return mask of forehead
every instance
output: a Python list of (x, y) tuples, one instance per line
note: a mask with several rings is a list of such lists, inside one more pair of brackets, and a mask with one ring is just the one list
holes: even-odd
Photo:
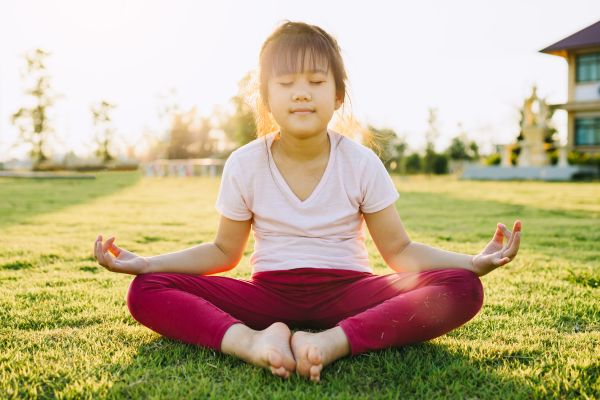
[(306, 48), (302, 49), (287, 49), (273, 54), (270, 71), (273, 76), (304, 73), (322, 73), (327, 75), (329, 71), (329, 61), (327, 55), (313, 48)]

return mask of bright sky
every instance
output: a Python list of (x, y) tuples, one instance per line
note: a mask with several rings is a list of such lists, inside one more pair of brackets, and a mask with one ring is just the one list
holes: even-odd
[[(63, 96), (54, 109), (55, 151), (63, 153), (71, 149), (83, 155), (93, 139), (90, 104), (103, 100), (117, 103), (114, 118), (118, 133), (134, 144), (145, 129), (160, 131), (157, 111), (161, 102), (159, 96), (174, 88), (184, 109), (196, 106), (201, 113), (209, 114), (216, 104), (226, 106), (237, 90), (237, 83), (247, 71), (255, 67), (262, 42), (282, 20), (287, 19), (317, 24), (336, 37), (342, 49), (349, 76), (353, 112), (362, 120), (379, 127), (390, 127), (406, 137), (413, 149), (423, 145), (429, 107), (437, 107), (441, 134), (437, 148), (442, 149), (458, 131), (457, 124), (461, 122), (468, 136), (487, 148), (493, 143), (512, 142), (518, 131), (518, 109), (534, 84), (538, 84), (538, 94), (553, 103), (566, 101), (567, 67), (565, 59), (540, 53), (541, 49), (597, 21), (600, 17), (600, 0), (508, 0), (497, 2), (477, 0), (371, 1), (330, 0), (277, 1), (257, 0), (250, 1), (48, 0), (4, 0), (0, 4), (0, 160), (8, 158), (17, 137), (16, 129), (10, 124), (10, 116), (24, 103), (23, 86), (20, 77), (25, 52), (40, 47), (52, 53), (48, 63), (54, 89)], [(566, 134), (565, 116), (557, 112), (555, 120), (563, 139)]]

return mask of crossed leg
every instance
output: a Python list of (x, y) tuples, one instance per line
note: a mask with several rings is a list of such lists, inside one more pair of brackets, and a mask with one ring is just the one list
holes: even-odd
[(440, 336), (462, 325), (476, 315), (482, 305), (483, 293), (481, 283), (476, 275), (469, 271), (458, 269), (448, 269), (423, 272), (418, 274), (402, 273), (379, 276), (371, 274), (329, 292), (328, 301), (319, 300), (320, 308), (315, 308), (312, 322), (326, 330), (316, 333), (297, 331), (293, 336), (285, 322), (296, 319), (300, 311), (293, 309), (296, 303), (255, 282), (217, 276), (198, 276), (183, 274), (152, 274), (138, 275), (133, 281), (128, 292), (127, 303), (133, 317), (145, 326), (166, 337), (215, 349), (238, 357), (252, 364), (268, 368), (276, 375), (287, 378), (295, 370), (301, 375), (318, 382), (324, 366), (346, 355), (421, 342)]
[(137, 275), (131, 284), (127, 296), (127, 304), (133, 317), (143, 325), (164, 336), (184, 342), (212, 348), (237, 357), (252, 364), (270, 369), (273, 374), (286, 378), (294, 372), (296, 364), (290, 346), (291, 332), (287, 325), (282, 322), (285, 309), (277, 296), (250, 281), (217, 276), (199, 276), (186, 274), (160, 273)]
[(334, 311), (320, 321), (323, 327), (337, 325), (332, 328), (316, 333), (297, 331), (292, 337), (292, 349), (297, 365), (297, 373), (318, 382), (324, 366), (344, 356), (427, 341), (457, 328), (473, 318), (481, 308), (483, 301), (483, 289), (479, 278), (472, 272), (462, 269), (429, 270), (421, 273), (403, 273), (366, 277), (353, 284), (337, 296), (336, 304), (323, 304)]

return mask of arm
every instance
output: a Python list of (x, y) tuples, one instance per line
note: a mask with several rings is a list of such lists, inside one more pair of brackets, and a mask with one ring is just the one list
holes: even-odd
[[(500, 266), (512, 261), (518, 250), (520, 234), (520, 221), (515, 224), (515, 235), (511, 236), (509, 231), (502, 225), (499, 226), (494, 237), (483, 252), (475, 256), (447, 251), (411, 241), (401, 222), (400, 218), (393, 204), (378, 212), (364, 214), (365, 221), (375, 244), (387, 264), (395, 271), (404, 271), (419, 272), (433, 269), (456, 268), (462, 268), (470, 270), (481, 276)], [(506, 247), (502, 247), (503, 235), (510, 239)]]
[(201, 244), (181, 251), (146, 258), (148, 262), (147, 272), (173, 272), (206, 275), (232, 270), (240, 261), (247, 243), (251, 226), (251, 220), (243, 221), (237, 221), (221, 216), (217, 233), (214, 242)]
[(111, 237), (103, 244), (101, 235), (97, 238), (94, 248), (94, 254), (100, 265), (113, 272), (125, 273), (134, 275), (159, 272), (196, 274), (207, 275), (226, 271), (234, 268), (240, 261), (247, 243), (251, 226), (251, 219), (246, 221), (237, 221), (221, 216), (217, 234), (213, 243), (206, 243), (176, 252), (150, 257), (141, 257), (114, 244), (115, 237)]
[(363, 214), (370, 233), (377, 248), (390, 268), (398, 272), (405, 271), (418, 272), (432, 269), (445, 268), (470, 268), (472, 256), (450, 252), (432, 247), (416, 242), (411, 241), (401, 221), (395, 206), (393, 204), (380, 211)]

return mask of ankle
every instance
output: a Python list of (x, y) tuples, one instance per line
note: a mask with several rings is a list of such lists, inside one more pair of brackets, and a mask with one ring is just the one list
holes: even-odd
[(221, 342), (221, 353), (232, 355), (243, 359), (244, 357), (251, 346), (252, 339), (256, 331), (253, 330), (245, 325), (240, 323), (236, 323), (229, 328), (225, 333)]
[(329, 355), (330, 359), (335, 360), (341, 358), (350, 354), (350, 345), (347, 337), (343, 330), (338, 326), (330, 329), (322, 332), (325, 336), (327, 340), (331, 345), (329, 349)]

